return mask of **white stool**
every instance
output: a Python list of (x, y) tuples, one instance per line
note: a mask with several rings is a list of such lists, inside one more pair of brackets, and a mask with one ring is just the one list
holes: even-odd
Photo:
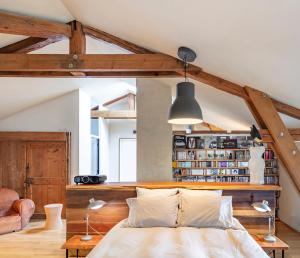
[(58, 203), (56, 204), (49, 204), (44, 206), (44, 208), (46, 215), (46, 220), (44, 228), (47, 230), (57, 229), (61, 229), (63, 225), (62, 222), (61, 218), (61, 214), (63, 206), (63, 204), (58, 204)]

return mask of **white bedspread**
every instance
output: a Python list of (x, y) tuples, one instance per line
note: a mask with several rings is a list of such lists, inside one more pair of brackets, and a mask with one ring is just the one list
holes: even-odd
[(189, 227), (167, 228), (158, 227), (156, 228), (129, 228), (123, 227), (124, 221), (114, 227), (90, 253), (86, 258), (230, 258), (234, 257), (239, 258), (267, 258), (269, 257), (243, 228), (237, 221), (237, 229), (226, 229), (226, 230), (211, 228), (193, 228)]

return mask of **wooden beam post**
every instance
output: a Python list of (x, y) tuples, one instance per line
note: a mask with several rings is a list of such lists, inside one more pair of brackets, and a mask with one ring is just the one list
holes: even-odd
[(83, 29), (81, 23), (77, 21), (73, 21), (69, 24), (71, 25), (72, 35), (69, 41), (69, 53), (72, 54), (86, 54), (86, 40), (84, 32), (83, 34)]
[[(79, 22), (75, 20), (70, 23), (72, 32), (72, 35), (70, 39), (69, 40), (69, 54), (73, 54), (74, 56), (74, 58), (81, 54), (86, 54), (86, 39), (85, 35), (83, 31), (82, 24)], [(78, 71), (80, 72), (78, 72), (74, 71), (70, 73), (74, 76), (79, 76), (84, 77), (86, 73)]]
[[(258, 114), (263, 121), (266, 127), (265, 129), (268, 129), (273, 139), (272, 147), (275, 149), (277, 154), (287, 169), (287, 170), (299, 192), (300, 192), (300, 154), (292, 136), (289, 131), (284, 124), (277, 111), (273, 103), (271, 98), (262, 92), (249, 87), (245, 87), (246, 93), (248, 94), (251, 104), (250, 109), (254, 109), (254, 113)], [(256, 121), (259, 123), (261, 121)]]

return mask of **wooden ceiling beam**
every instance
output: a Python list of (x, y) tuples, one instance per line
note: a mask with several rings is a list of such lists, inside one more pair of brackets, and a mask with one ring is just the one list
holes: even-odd
[(218, 132), (222, 131), (226, 131), (225, 130), (217, 126), (210, 123), (204, 122), (203, 122), (200, 124), (206, 127), (211, 131), (220, 131)]
[[(214, 75), (208, 73), (203, 71), (201, 68), (194, 65), (188, 65), (189, 69), (187, 71), (187, 76), (190, 78), (205, 84), (213, 87), (217, 89), (236, 96), (246, 99), (248, 98), (247, 94), (245, 94), (243, 87), (239, 85)], [(182, 70), (178, 72), (182, 75), (184, 75), (184, 73)]]
[[(295, 141), (300, 141), (300, 128), (289, 128), (288, 130), (290, 134), (294, 140)], [(268, 139), (267, 143), (268, 142), (273, 142), (272, 136), (271, 135), (269, 131), (270, 130), (264, 129), (260, 129), (259, 131), (261, 136), (266, 139)]]
[(138, 54), (149, 54), (153, 53), (153, 52), (145, 48), (139, 46), (135, 44), (122, 39), (100, 30), (87, 26), (83, 26), (83, 30), (85, 34), (97, 40), (99, 40), (107, 42), (116, 45), (133, 53)]
[(109, 101), (104, 103), (102, 106), (105, 107), (120, 101), (124, 99), (126, 99), (128, 102), (128, 98), (132, 96), (135, 98), (135, 94), (131, 93), (127, 93), (127, 94), (120, 96)]
[(30, 37), (25, 39), (0, 48), (0, 53), (14, 53), (25, 54), (42, 48), (48, 45), (62, 40), (65, 37), (59, 36), (55, 36), (53, 37), (48, 38)]
[(166, 78), (179, 77), (178, 73), (170, 71), (156, 72), (149, 71), (119, 72), (90, 72), (80, 73), (76, 75), (72, 74), (69, 72), (61, 72), (57, 71), (55, 72), (51, 72), (45, 71), (47, 72), (40, 71), (26, 72), (22, 71), (20, 72), (16, 71), (10, 72), (0, 72), (0, 77), (20, 77), (43, 78), (68, 78), (72, 77), (77, 78), (75, 77), (82, 78), (82, 77), (89, 78), (155, 78), (153, 77)]
[(0, 11), (0, 33), (1, 33), (30, 36), (35, 37), (47, 38), (55, 36), (63, 36), (68, 38), (71, 37), (71, 29), (69, 25), (61, 23), (49, 21), (37, 18), (19, 15), (14, 14)]
[(0, 71), (5, 71), (9, 72), (14, 71), (49, 71), (72, 72), (89, 72), (87, 71), (99, 72), (104, 71), (109, 72), (116, 71), (114, 72), (141, 71), (153, 71), (157, 72), (162, 71), (177, 71), (182, 69), (182, 63), (181, 61), (162, 54), (137, 54), (133, 55), (125, 54), (100, 54), (78, 55), (48, 54), (37, 54), (33, 55), (19, 54), (0, 54)]
[(272, 98), (272, 101), (274, 105), (279, 112), (292, 117), (296, 119), (300, 119), (300, 109), (290, 105), (284, 103), (279, 101)]
[(293, 138), (281, 119), (273, 102), (271, 98), (262, 92), (249, 87), (245, 87), (246, 92), (248, 95), (252, 104), (251, 108), (255, 108), (255, 113), (259, 114), (263, 120), (273, 140), (272, 147), (276, 152), (277, 156), (278, 156), (285, 166), (297, 189), (300, 193), (300, 175), (299, 171), (300, 157), (300, 153), (295, 143)]
[(91, 114), (91, 118), (95, 118), (112, 119), (136, 119), (137, 115), (135, 110), (120, 110), (102, 111), (93, 111), (92, 109)]
[[(187, 76), (190, 78), (225, 92), (242, 98), (249, 104), (249, 97), (245, 92), (244, 87), (219, 77), (203, 71), (201, 68), (193, 65), (189, 65), (191, 70), (187, 72)], [(278, 111), (282, 113), (297, 119), (300, 119), (300, 109), (271, 98), (274, 105)], [(179, 71), (179, 74), (183, 75), (183, 71)], [(252, 110), (254, 109), (249, 109)]]

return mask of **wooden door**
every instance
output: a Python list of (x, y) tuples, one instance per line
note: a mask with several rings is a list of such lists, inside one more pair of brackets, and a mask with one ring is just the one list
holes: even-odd
[(0, 141), (0, 187), (7, 188), (15, 190), (19, 194), (20, 198), (25, 198), (25, 189), (24, 185), (26, 174), (26, 148), (25, 143), (18, 141), (13, 141), (7, 140), (9, 141)]
[[(66, 142), (26, 142), (26, 185), (27, 183), (26, 194), (27, 198), (32, 199), (36, 206), (35, 217), (44, 217), (44, 205), (52, 203), (62, 203), (65, 207), (65, 189), (67, 177), (67, 149)], [(65, 214), (65, 209), (63, 209), (63, 214)]]

